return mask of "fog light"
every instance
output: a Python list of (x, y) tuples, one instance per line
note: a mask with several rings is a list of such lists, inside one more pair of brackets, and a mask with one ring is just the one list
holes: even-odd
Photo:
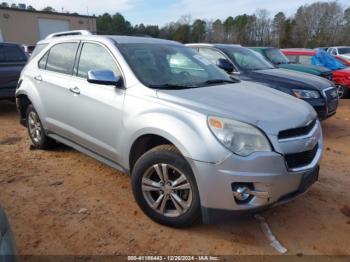
[(232, 186), (233, 194), (235, 201), (239, 204), (244, 204), (249, 202), (253, 197), (253, 196), (250, 192), (254, 189), (252, 183), (233, 183)]
[(237, 187), (235, 191), (234, 190), (234, 195), (236, 200), (243, 201), (247, 200), (250, 196), (250, 194), (248, 192), (250, 191), (248, 187), (244, 186), (240, 187)]

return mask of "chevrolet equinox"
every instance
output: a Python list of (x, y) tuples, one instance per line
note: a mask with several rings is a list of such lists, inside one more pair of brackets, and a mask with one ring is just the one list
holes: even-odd
[(142, 211), (156, 222), (174, 227), (185, 227), (201, 221), (207, 223), (229, 215), (253, 212), (285, 202), (304, 192), (317, 180), (323, 145), (322, 131), (315, 111), (308, 103), (283, 93), (255, 83), (234, 81), (220, 69), (193, 50), (173, 41), (141, 37), (82, 35), (52, 36), (39, 42), (36, 52), (21, 74), (16, 94), (17, 106), (20, 113), (21, 123), (26, 126), (33, 145), (39, 149), (46, 149), (58, 142), (68, 145), (131, 176), (133, 194)]

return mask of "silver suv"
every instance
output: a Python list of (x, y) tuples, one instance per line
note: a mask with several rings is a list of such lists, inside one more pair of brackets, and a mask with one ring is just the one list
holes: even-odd
[(175, 227), (189, 226), (199, 221), (211, 222), (224, 216), (255, 211), (286, 201), (305, 191), (317, 180), (323, 144), (321, 127), (313, 108), (305, 102), (258, 84), (234, 81), (214, 65), (194, 51), (176, 42), (150, 38), (119, 36), (78, 35), (54, 37), (39, 42), (37, 49), (22, 73), (16, 94), (22, 124), (26, 125), (35, 148), (46, 149), (54, 145), (57, 141), (70, 146), (113, 167), (131, 175), (133, 193), (138, 204), (149, 217), (162, 224)]

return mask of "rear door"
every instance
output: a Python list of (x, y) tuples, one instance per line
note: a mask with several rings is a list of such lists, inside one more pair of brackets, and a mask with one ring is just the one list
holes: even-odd
[(114, 86), (93, 84), (87, 81), (87, 75), (90, 70), (110, 70), (117, 76), (122, 76), (121, 71), (115, 58), (107, 47), (97, 42), (83, 42), (82, 44), (75, 74), (70, 85), (75, 91), (75, 93), (71, 93), (69, 99), (69, 123), (73, 141), (113, 161), (119, 161), (120, 155), (116, 144), (117, 138), (121, 131), (121, 120), (125, 91), (125, 89), (118, 88)]
[(42, 101), (45, 114), (44, 118), (48, 129), (53, 132), (66, 137), (69, 135), (67, 126), (69, 113), (67, 110), (68, 103), (68, 99), (71, 93), (70, 90), (70, 82), (72, 77), (74, 64), (79, 42), (65, 42), (54, 45), (48, 52), (47, 51), (39, 61), (38, 66), (38, 71), (33, 76), (33, 81), (34, 81)]

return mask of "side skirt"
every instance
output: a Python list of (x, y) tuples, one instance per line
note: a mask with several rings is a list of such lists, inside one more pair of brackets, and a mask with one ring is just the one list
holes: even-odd
[(72, 141), (55, 134), (50, 133), (52, 134), (48, 134), (48, 136), (57, 141), (63, 144), (73, 148), (78, 151), (95, 159), (115, 169), (124, 173), (129, 174), (129, 171), (120, 165), (111, 160), (104, 157), (84, 147), (77, 144)]

